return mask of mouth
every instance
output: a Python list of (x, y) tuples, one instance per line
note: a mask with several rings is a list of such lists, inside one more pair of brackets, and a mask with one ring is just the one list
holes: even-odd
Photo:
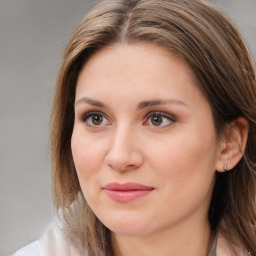
[(125, 203), (126, 202), (130, 202), (147, 195), (155, 189), (154, 187), (151, 187), (136, 183), (126, 183), (122, 184), (118, 183), (110, 183), (103, 187), (103, 189), (108, 197), (109, 196), (112, 200)]

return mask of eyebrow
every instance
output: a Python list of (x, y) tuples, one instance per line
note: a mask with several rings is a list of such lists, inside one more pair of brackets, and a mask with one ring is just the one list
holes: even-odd
[(90, 98), (84, 97), (80, 99), (75, 102), (75, 105), (83, 103), (87, 103), (91, 105), (99, 107), (106, 108), (107, 106), (101, 102)]
[(184, 106), (189, 106), (186, 103), (180, 100), (173, 98), (171, 99), (165, 99), (161, 100), (155, 99), (157, 100), (144, 101), (138, 104), (137, 109), (141, 109), (146, 108), (152, 106), (160, 105), (171, 104), (176, 104)]
[[(143, 101), (138, 104), (136, 109), (138, 110), (149, 107), (158, 105), (173, 104), (177, 104), (183, 106), (188, 106), (186, 103), (178, 99), (173, 98), (171, 99), (162, 99), (164, 100), (154, 99), (156, 100)], [(103, 108), (108, 108), (106, 107), (108, 106), (101, 102), (87, 97), (83, 97), (75, 102), (75, 105), (83, 103), (86, 103), (95, 106)]]

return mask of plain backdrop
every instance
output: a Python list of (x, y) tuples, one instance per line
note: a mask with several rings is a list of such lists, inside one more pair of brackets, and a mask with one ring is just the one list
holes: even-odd
[[(10, 254), (19, 248), (34, 240), (38, 239), (46, 227), (55, 217), (51, 196), (51, 180), (49, 154), (49, 118), (55, 82), (62, 53), (66, 44), (74, 29), (93, 3), (89, 0), (0, 0), (0, 256)], [(237, 24), (252, 50), (253, 55), (256, 56), (256, 0), (208, 0), (226, 10)]]

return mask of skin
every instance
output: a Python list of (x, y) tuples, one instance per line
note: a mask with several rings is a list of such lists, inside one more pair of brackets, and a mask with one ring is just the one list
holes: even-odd
[[(222, 153), (224, 149), (217, 139), (210, 105), (197, 87), (191, 69), (179, 58), (162, 47), (144, 43), (129, 45), (114, 45), (100, 50), (89, 59), (81, 71), (77, 82), (75, 106), (75, 120), (71, 143), (73, 157), (79, 180), (84, 196), (95, 214), (112, 232), (112, 239), (115, 255), (148, 255), (174, 256), (184, 255), (205, 256), (210, 238), (210, 228), (207, 215), (215, 179), (215, 171), (224, 165)], [(117, 202), (108, 196), (102, 187), (111, 182), (134, 182), (152, 187), (152, 192), (131, 202)], [(143, 101), (165, 100), (160, 104), (141, 104)], [(152, 115), (158, 118), (160, 125), (155, 125)], [(97, 117), (100, 121), (95, 123)]]

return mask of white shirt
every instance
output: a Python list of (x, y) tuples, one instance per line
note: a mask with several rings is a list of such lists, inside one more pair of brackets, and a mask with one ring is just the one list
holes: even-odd
[[(85, 256), (89, 255), (86, 252), (80, 253), (69, 243), (65, 239), (60, 229), (57, 224), (55, 224), (48, 228), (42, 238), (36, 241), (17, 251), (13, 256)], [(217, 245), (216, 256), (233, 256), (233, 255), (228, 246), (228, 243), (220, 233), (217, 238)], [(250, 254), (241, 249), (240, 250), (238, 256), (246, 256)]]
[(88, 254), (85, 252), (82, 254), (77, 251), (71, 244), (66, 241), (62, 233), (60, 228), (55, 224), (56, 225), (51, 225), (46, 231), (42, 237), (42, 238), (24, 247), (16, 252), (13, 256), (85, 256)]

